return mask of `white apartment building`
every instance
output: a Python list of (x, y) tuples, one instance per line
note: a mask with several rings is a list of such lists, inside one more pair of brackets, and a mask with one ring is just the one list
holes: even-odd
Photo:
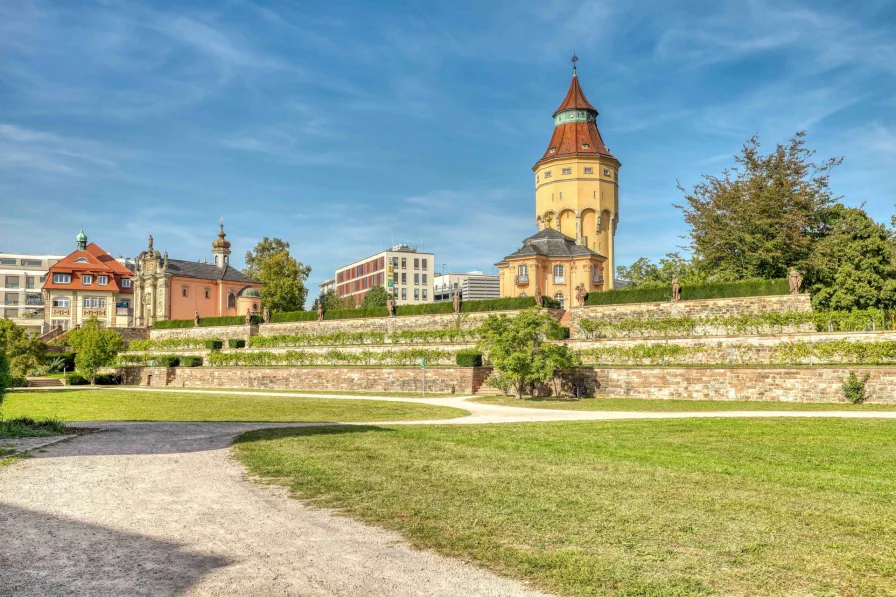
[(434, 286), (433, 290), (435, 302), (441, 302), (452, 301), (455, 293), (460, 293), (462, 300), (482, 300), (500, 298), (500, 281), (498, 275), (484, 274), (481, 270), (464, 273), (442, 273), (434, 275)]
[(368, 291), (375, 286), (383, 286), (394, 294), (396, 305), (433, 303), (433, 278), (435, 266), (434, 253), (418, 252), (416, 247), (401, 243), (381, 252), (338, 269), (335, 273), (336, 292), (339, 297), (351, 297), (359, 307)]
[(42, 331), (42, 324), (44, 320), (44, 303), (41, 293), (49, 268), (65, 256), (58, 255), (24, 254), (12, 253), (0, 253), (0, 277), (3, 283), (3, 317), (11, 319), (15, 323), (25, 328), (30, 333), (39, 335)]

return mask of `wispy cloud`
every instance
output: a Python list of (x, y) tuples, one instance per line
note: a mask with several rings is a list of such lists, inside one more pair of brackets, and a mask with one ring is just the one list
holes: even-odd
[(50, 173), (59, 173), (73, 175), (84, 175), (98, 168), (106, 171), (115, 170), (118, 164), (109, 157), (113, 153), (98, 142), (62, 136), (53, 133), (25, 128), (17, 125), (0, 123), (0, 168), (23, 168)]

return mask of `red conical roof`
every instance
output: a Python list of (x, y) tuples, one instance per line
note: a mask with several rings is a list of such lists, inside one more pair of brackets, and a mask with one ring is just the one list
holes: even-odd
[(597, 112), (596, 108), (594, 108), (586, 98), (580, 85), (578, 79), (577, 75), (574, 71), (568, 92), (562, 103), (552, 116), (554, 116), (561, 111), (573, 109), (585, 109)]

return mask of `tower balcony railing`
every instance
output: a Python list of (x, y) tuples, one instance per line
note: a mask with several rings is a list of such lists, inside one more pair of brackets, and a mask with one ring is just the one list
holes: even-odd
[(515, 284), (520, 285), (528, 285), (529, 283), (529, 278), (527, 274), (525, 275), (516, 275), (515, 278)]
[(600, 275), (594, 275), (592, 279), (593, 284), (597, 285), (601, 285), (604, 284), (604, 277)]

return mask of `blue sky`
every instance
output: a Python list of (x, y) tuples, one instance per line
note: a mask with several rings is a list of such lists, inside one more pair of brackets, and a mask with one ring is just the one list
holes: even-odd
[(753, 1), (725, 2), (512, 1), (232, 2), (55, 2), (0, 0), (0, 250), (69, 253), (82, 223), (91, 239), (115, 255), (137, 255), (151, 232), (157, 248), (181, 259), (206, 258), (222, 215), (239, 266), (244, 252), (265, 235), (289, 240), (294, 255), (314, 268), (310, 282), (317, 285), (337, 267), (402, 241), (422, 246), (453, 271), (487, 269), (534, 231), (534, 190), (530, 168), (546, 148), (552, 129), (551, 115), (568, 89), (572, 51), (580, 55), (579, 76), (589, 100), (600, 110), (599, 127), (611, 151), (622, 161), (617, 258), (624, 265), (641, 256), (656, 258), (680, 245), (686, 229), (673, 203), (681, 200), (675, 181), (691, 187), (703, 173), (720, 173), (747, 138), (758, 132), (767, 149), (802, 129), (820, 157), (846, 156), (831, 180), (836, 193), (888, 223), (896, 195), (896, 2)]

